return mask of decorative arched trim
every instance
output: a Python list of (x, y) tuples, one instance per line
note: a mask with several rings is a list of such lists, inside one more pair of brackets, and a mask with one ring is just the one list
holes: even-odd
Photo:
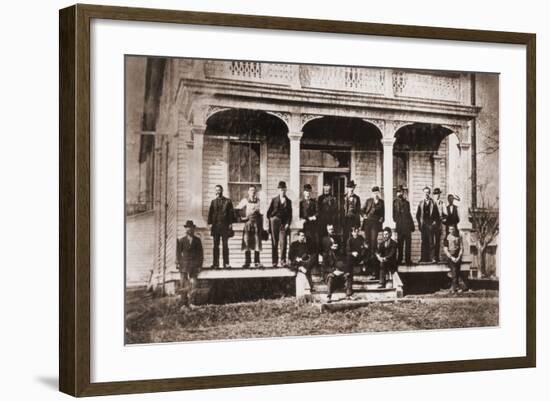
[(405, 121), (393, 120), (389, 122), (390, 126), (389, 135), (393, 137), (396, 137), (397, 132), (403, 128), (410, 125), (412, 125), (416, 122), (409, 121)]
[(301, 114), (300, 125), (300, 129), (303, 130), (304, 126), (311, 121), (322, 118), (326, 117), (322, 115), (312, 114)]
[(278, 118), (284, 122), (286, 126), (288, 131), (290, 131), (290, 113), (288, 112), (277, 111), (261, 110), (268, 114), (269, 114)]
[(440, 126), (450, 131), (456, 135), (459, 141), (459, 145), (461, 144), (468, 143), (470, 142), (467, 137), (468, 133), (468, 127), (466, 126), (461, 125), (457, 124), (440, 124)]
[(376, 127), (379, 131), (382, 137), (385, 137), (386, 127), (387, 121), (383, 119), (363, 118), (362, 119), (362, 120)]
[(225, 111), (231, 110), (233, 108), (221, 106), (217, 106), (209, 105), (206, 109), (204, 119), (204, 123), (206, 124), (209, 118), (218, 113)]

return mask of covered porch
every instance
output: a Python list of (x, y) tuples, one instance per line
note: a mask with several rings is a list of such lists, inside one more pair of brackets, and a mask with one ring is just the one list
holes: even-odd
[[(310, 183), (313, 188), (313, 198), (321, 194), (323, 184), (329, 183), (338, 201), (341, 214), (346, 182), (353, 180), (357, 183), (356, 193), (360, 196), (362, 204), (371, 196), (371, 186), (380, 186), (386, 206), (384, 224), (393, 228), (393, 201), (398, 184), (405, 186), (410, 203), (413, 219), (424, 187), (441, 188), (443, 200), (448, 193), (460, 195), (460, 228), (467, 236), (470, 229), (468, 210), (471, 190), (470, 173), (470, 152), (467, 126), (337, 116), (275, 113), (270, 111), (233, 108), (218, 109), (207, 117), (205, 128), (193, 130), (193, 149), (188, 168), (192, 171), (190, 178), (193, 195), (189, 206), (179, 212), (186, 216), (177, 220), (193, 219), (197, 224), (205, 246), (205, 268), (211, 264), (212, 242), (206, 227), (206, 218), (210, 202), (214, 196), (215, 185), (220, 184), (235, 206), (244, 198), (249, 185), (253, 184), (258, 188), (263, 212), (267, 210), (271, 198), (277, 195), (277, 181), (286, 181), (289, 189), (287, 194), (293, 203), (293, 232), (302, 227), (298, 207), (304, 183)], [(237, 269), (245, 262), (241, 248), (241, 223), (234, 224), (235, 237), (230, 240), (230, 264)], [(271, 241), (263, 241), (261, 263), (271, 265)], [(420, 252), (420, 234), (417, 226), (413, 238), (413, 260), (418, 260)]]

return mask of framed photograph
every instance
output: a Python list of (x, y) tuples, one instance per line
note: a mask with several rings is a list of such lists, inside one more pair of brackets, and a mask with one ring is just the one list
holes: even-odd
[(76, 396), (87, 396), (533, 367), (536, 361), (535, 264), (536, 231), (535, 34), (274, 17), (81, 5), (60, 10), (60, 391)]

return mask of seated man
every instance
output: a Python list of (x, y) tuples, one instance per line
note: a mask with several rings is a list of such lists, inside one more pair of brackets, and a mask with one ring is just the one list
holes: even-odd
[(182, 303), (187, 306), (193, 306), (194, 302), (198, 274), (203, 264), (203, 249), (201, 239), (194, 234), (195, 226), (192, 220), (188, 220), (184, 226), (186, 234), (182, 238), (178, 239), (176, 249), (178, 265), (180, 272), (180, 288)]
[(460, 277), (461, 271), (461, 266), (463, 251), (463, 241), (456, 225), (448, 225), (449, 232), (444, 241), (444, 252), (448, 260), (448, 264), (450, 268), (451, 278), (451, 291), (454, 293), (458, 291), (463, 292), (459, 287), (459, 281), (463, 282), (464, 289), (468, 291), (468, 286), (465, 280)]
[(324, 237), (322, 241), (322, 252), (324, 269), (326, 274), (326, 281), (328, 289), (327, 294), (327, 303), (331, 303), (332, 294), (337, 286), (341, 284), (343, 278), (346, 292), (346, 299), (351, 299), (353, 294), (352, 285), (352, 276), (344, 260), (344, 251), (340, 239), (336, 236), (334, 226), (330, 223), (327, 227), (327, 236)]
[(366, 255), (367, 247), (365, 243), (365, 239), (359, 234), (359, 228), (360, 227), (356, 226), (351, 228), (351, 235), (348, 239), (346, 246), (346, 255), (347, 267), (349, 272), (353, 273), (354, 266), (357, 266), (363, 263)]
[(308, 243), (304, 230), (299, 230), (297, 234), (297, 240), (291, 243), (289, 251), (289, 259), (291, 268), (305, 275), (308, 281), (311, 291), (314, 291), (311, 275), (311, 270), (315, 263), (316, 259), (312, 248), (312, 244)]
[(378, 246), (377, 251), (375, 254), (380, 264), (380, 274), (379, 276), (380, 284), (377, 288), (386, 288), (387, 272), (391, 276), (397, 269), (397, 262), (396, 258), (397, 254), (397, 243), (392, 238), (392, 229), (386, 226), (383, 231), (383, 241)]

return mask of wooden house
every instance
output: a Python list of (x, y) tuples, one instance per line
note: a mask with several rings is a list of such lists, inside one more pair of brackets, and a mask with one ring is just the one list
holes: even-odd
[[(404, 185), (414, 215), (425, 186), (442, 189), (442, 200), (450, 193), (459, 195), (460, 228), (467, 243), (471, 229), (468, 213), (476, 183), (475, 156), (472, 150), (477, 117), (482, 108), (474, 102), (475, 74), (392, 69), (186, 59), (173, 58), (156, 63), (157, 89), (146, 96), (144, 115), (148, 125), (141, 134), (140, 166), (149, 176), (143, 180), (150, 196), (150, 221), (154, 226), (151, 285), (163, 283), (170, 293), (179, 278), (175, 254), (176, 238), (183, 235), (185, 220), (193, 220), (203, 241), (206, 267), (212, 263), (212, 241), (207, 229), (206, 218), (216, 185), (220, 184), (236, 206), (243, 197), (250, 183), (258, 186), (262, 207), (266, 210), (270, 199), (277, 195), (277, 183), (282, 180), (287, 183), (294, 208), (293, 231), (302, 227), (298, 217), (298, 204), (304, 183), (312, 184), (314, 197), (319, 194), (324, 183), (330, 183), (341, 204), (346, 183), (354, 179), (362, 204), (370, 195), (372, 185), (380, 186), (385, 202), (385, 225), (393, 227), (392, 203), (397, 185)], [(234, 268), (240, 267), (245, 259), (241, 250), (241, 224), (235, 224), (235, 237), (230, 240), (230, 261)], [(419, 260), (420, 236), (418, 229), (413, 234), (413, 260)], [(271, 263), (270, 241), (266, 241), (260, 258), (264, 264)], [(443, 266), (407, 266), (403, 271), (435, 271)]]

